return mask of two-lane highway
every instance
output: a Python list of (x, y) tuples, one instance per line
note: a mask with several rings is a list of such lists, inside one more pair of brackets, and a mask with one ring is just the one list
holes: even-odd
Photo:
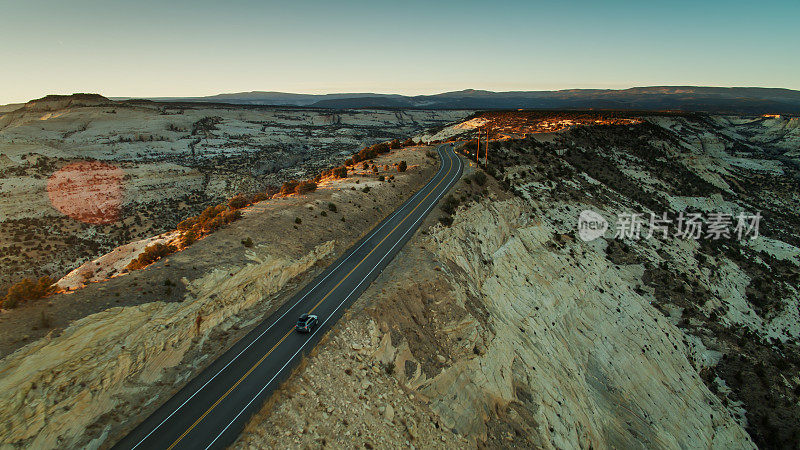
[[(437, 147), (442, 165), (433, 179), (376, 227), (268, 319), (260, 324), (190, 382), (114, 447), (119, 449), (188, 448), (196, 449), (223, 448), (234, 441), (246, 423), (281, 380), (285, 379), (304, 354), (310, 351), (323, 335), (381, 272), (412, 235), (426, 215), (460, 177), (464, 165), (449, 144)], [(312, 334), (300, 334), (292, 330), (297, 319), (302, 313), (312, 313), (320, 317), (320, 324)]]

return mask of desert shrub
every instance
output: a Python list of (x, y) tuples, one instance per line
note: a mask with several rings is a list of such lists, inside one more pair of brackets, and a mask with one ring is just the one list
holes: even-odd
[(367, 193), (370, 191), (370, 187), (369, 186), (365, 186), (362, 190), (362, 192)]
[(366, 162), (363, 162), (362, 167), (363, 170), (369, 170), (370, 166), (368, 162), (364, 161)]
[(328, 203), (328, 209), (333, 212), (337, 212), (337, 208), (336, 204), (332, 203)]
[(226, 211), (217, 216), (221, 218), (224, 224), (228, 224), (240, 219), (242, 215), (241, 211), (237, 210), (233, 210), (229, 211)]
[(253, 240), (249, 237), (248, 237), (245, 239), (241, 240), (242, 245), (247, 248), (252, 248), (254, 244)]
[(372, 148), (374, 149), (376, 153), (381, 154), (389, 153), (390, 149), (389, 143), (384, 142), (384, 143), (375, 144)]
[(331, 169), (326, 170), (322, 172), (320, 178), (324, 177), (339, 178), (347, 178), (347, 166), (338, 166), (340, 167), (335, 167)]
[(185, 231), (191, 229), (197, 222), (197, 218), (195, 217), (190, 217), (178, 223), (177, 228), (177, 230), (181, 231)]
[(448, 195), (443, 201), (440, 209), (446, 213), (452, 215), (455, 211), (459, 204), (459, 201), (452, 195)]
[(439, 222), (444, 226), (450, 226), (453, 222), (453, 220), (451, 216), (444, 216), (439, 218)]
[(484, 186), (486, 182), (487, 178), (486, 174), (482, 171), (476, 171), (473, 175), (473, 179), (478, 186)]
[(132, 261), (126, 266), (126, 269), (131, 270), (137, 270), (145, 267), (162, 258), (163, 257), (175, 252), (177, 250), (174, 246), (161, 243), (157, 243), (146, 247), (142, 254)]
[(192, 124), (192, 130), (191, 134), (194, 135), (202, 133), (207, 133), (217, 129), (216, 125), (222, 122), (222, 118), (217, 116), (211, 117), (205, 117)]
[(378, 181), (385, 181), (385, 177), (382, 175), (381, 174), (378, 178)]
[(231, 210), (241, 209), (245, 207), (250, 203), (247, 197), (241, 194), (235, 196), (228, 201), (228, 205)]
[(398, 165), (397, 170), (399, 172), (405, 172), (407, 169), (407, 164), (405, 161), (401, 161)]
[(254, 195), (252, 200), (254, 203), (263, 201), (268, 199), (270, 197), (264, 192), (259, 192), (255, 194)]
[(431, 150), (427, 150), (429, 151), (426, 151), (426, 156), (433, 159), (438, 159), (438, 155), (437, 152)]
[(223, 214), (220, 214), (203, 223), (203, 230), (207, 232), (211, 232), (215, 231), (225, 225), (225, 220)]
[(195, 242), (199, 238), (198, 234), (197, 229), (193, 228), (188, 230), (181, 235), (180, 242), (180, 247), (186, 247), (190, 245)]
[(373, 165), (372, 168), (372, 170), (374, 173), (378, 173), (379, 169), (378, 169), (377, 165)]
[(43, 298), (55, 292), (56, 290), (55, 281), (47, 276), (45, 276), (36, 281), (26, 278), (10, 287), (7, 294), (2, 302), (2, 307), (6, 309), (14, 308), (26, 302)]
[(402, 145), (398, 139), (395, 139), (389, 142), (389, 147), (392, 149), (398, 149), (402, 147)]
[(201, 223), (205, 222), (213, 218), (223, 211), (228, 208), (224, 205), (219, 205), (215, 206), (211, 206), (207, 208), (203, 211), (199, 217), (198, 222)]
[(291, 180), (286, 182), (282, 185), (280, 190), (280, 194), (284, 195), (288, 195), (294, 193), (296, 188), (299, 184), (299, 182), (295, 180)]
[(406, 140), (401, 144), (405, 147), (412, 146), (416, 145), (415, 144), (414, 139), (410, 138)]
[(327, 212), (325, 211), (321, 211), (320, 214), (323, 217), (327, 217)]
[(297, 217), (295, 219), (295, 223), (297, 224), (301, 224), (302, 222), (301, 218)]
[(300, 194), (306, 194), (315, 191), (317, 187), (317, 183), (311, 180), (307, 180), (299, 183), (295, 188), (295, 193)]

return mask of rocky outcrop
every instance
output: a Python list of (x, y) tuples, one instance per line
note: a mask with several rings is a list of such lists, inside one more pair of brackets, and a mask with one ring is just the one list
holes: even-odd
[(554, 232), (544, 223), (536, 223), (529, 210), (518, 200), (496, 203), (482, 202), (461, 213), (452, 229), (440, 229), (433, 235), (439, 257), (448, 263), (456, 282), (455, 296), (465, 302), (468, 296), (482, 299), (490, 319), (480, 334), (486, 342), (485, 352), (470, 359), (457, 362), (421, 386), (421, 390), (434, 399), (432, 407), (455, 428), (464, 433), (482, 433), (484, 415), (493, 410), (495, 404), (517, 402), (526, 406), (534, 418), (542, 446), (560, 448), (585, 446), (633, 448), (640, 447), (752, 447), (748, 436), (706, 387), (688, 360), (682, 333), (665, 319), (646, 299), (633, 291), (630, 281), (637, 269), (616, 269), (600, 252), (586, 251), (574, 243), (552, 252), (550, 245)]
[[(255, 306), (267, 311), (279, 292), (290, 280), (306, 271), (334, 250), (334, 242), (330, 241), (316, 247), (302, 258), (290, 259), (268, 254), (249, 253), (250, 263), (240, 267), (219, 267), (190, 283), (184, 279), (188, 293), (183, 301), (175, 303), (153, 302), (132, 307), (114, 308), (79, 319), (58, 336), (52, 335), (20, 349), (0, 362), (0, 444), (21, 445), (32, 448), (73, 448), (85, 444), (85, 430), (102, 416), (112, 411), (122, 401), (161, 383), (166, 370), (181, 364), (180, 371), (187, 377), (202, 359), (186, 360), (188, 354), (202, 347), (215, 331), (225, 330), (242, 322), (241, 313)], [(107, 429), (92, 446), (99, 445), (108, 433)]]
[(446, 295), (467, 313), (432, 333), (453, 344), (447, 352), (451, 356), (435, 355), (442, 369), (431, 375), (420, 369), (428, 355), (411, 352), (406, 339), (389, 338), (387, 333), (376, 351), (376, 358), (399, 368), (396, 376), (408, 387), (422, 394), (445, 427), (486, 442), (489, 424), (499, 418), (533, 434), (528, 441), (547, 448), (675, 448), (679, 447), (754, 448), (749, 436), (705, 385), (690, 360), (683, 334), (633, 288), (642, 268), (634, 266), (617, 266), (606, 259), (603, 253), (566, 239), (563, 245), (553, 246), (554, 228), (533, 216), (534, 210), (520, 199), (482, 202), (461, 211), (451, 228), (436, 227), (424, 245), (434, 249), (453, 290)]

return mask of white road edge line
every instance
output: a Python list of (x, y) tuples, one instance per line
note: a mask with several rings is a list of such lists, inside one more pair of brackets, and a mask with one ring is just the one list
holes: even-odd
[[(360, 250), (362, 246), (387, 225), (395, 216), (401, 212), (406, 205), (404, 203), (377, 229), (370, 233), (357, 248), (353, 251), (311, 289), (305, 294), (279, 317), (265, 330), (254, 339), (222, 368), (208, 380), (180, 405), (164, 419), (136, 444), (131, 449), (135, 449), (147, 439), (195, 396), (228, 367), (265, 334), (279, 321), (299, 304), (343, 264), (347, 261)], [(434, 177), (413, 196), (407, 202), (410, 204), (412, 200), (425, 191), (432, 182), (439, 176), (443, 169), (443, 163), (439, 170)]]
[[(208, 450), (227, 430), (239, 417), (261, 394), (282, 371), (302, 350), (311, 340), (316, 333), (321, 330), (328, 321), (359, 287), (365, 281), (369, 278), (374, 271), (383, 261), (405, 237), (411, 230), (415, 228), (418, 222), (427, 216), (428, 212), (437, 204), (441, 197), (440, 195), (431, 205), (397, 241), (384, 255), (381, 259), (359, 283), (345, 298), (301, 346), (276, 373), (230, 422), (211, 442), (204, 450)], [(442, 192), (442, 195), (449, 190), (452, 184), (461, 177), (455, 177)], [(462, 169), (463, 163), (460, 158), (456, 155), (456, 159), (459, 164), (459, 168), (457, 172)]]

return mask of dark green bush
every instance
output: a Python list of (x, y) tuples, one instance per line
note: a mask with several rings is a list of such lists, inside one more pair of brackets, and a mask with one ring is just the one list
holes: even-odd
[(442, 202), (440, 209), (446, 213), (452, 215), (456, 210), (460, 202), (452, 195), (448, 195)]

